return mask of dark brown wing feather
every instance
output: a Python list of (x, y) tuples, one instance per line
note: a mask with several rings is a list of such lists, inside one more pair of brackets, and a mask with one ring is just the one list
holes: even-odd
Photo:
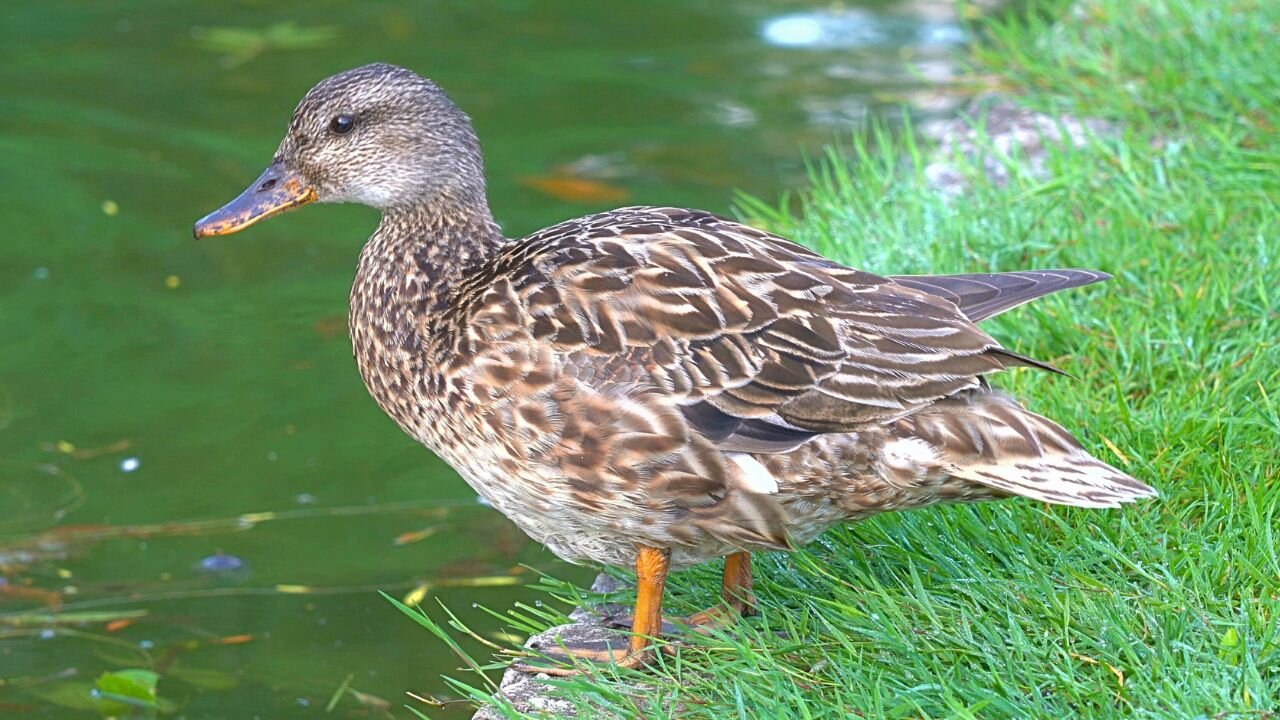
[(897, 276), (889, 277), (896, 283), (944, 298), (952, 302), (972, 321), (976, 323), (1043, 296), (1059, 291), (1083, 286), (1110, 279), (1110, 275), (1102, 272), (1078, 269), (1056, 269), (1052, 270), (974, 274)]
[[(499, 256), (459, 285), (427, 334), (448, 344), (436, 347), (442, 382), (482, 416), (513, 456), (558, 468), (572, 492), (572, 501), (606, 518), (615, 503), (641, 504), (649, 517), (669, 517), (655, 543), (666, 543), (682, 527), (696, 527), (739, 547), (781, 547), (787, 544), (785, 513), (770, 494), (734, 490), (738, 471), (725, 452), (785, 453), (822, 433), (852, 431), (907, 416), (944, 397), (978, 386), (983, 375), (1021, 362), (980, 330), (949, 299), (875, 275), (843, 267), (782, 238), (703, 212), (666, 208), (626, 208), (560, 224), (504, 246)], [(644, 527), (627, 526), (625, 532), (643, 539)]]
[(811, 433), (849, 431), (906, 414), (923, 405), (975, 385), (979, 376), (1019, 363), (945, 298), (868, 273), (840, 266), (782, 238), (703, 212), (662, 208), (627, 208), (554, 226), (513, 244), (492, 270), (507, 277), (534, 338), (561, 353), (599, 354), (602, 373), (645, 368), (652, 383), (683, 406), (705, 402), (732, 419), (764, 421), (732, 434), (770, 436), (770, 426)]

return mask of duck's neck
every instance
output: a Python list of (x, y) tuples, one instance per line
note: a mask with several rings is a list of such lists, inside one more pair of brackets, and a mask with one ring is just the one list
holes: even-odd
[(440, 202), (385, 211), (379, 226), (362, 251), (357, 286), (364, 280), (373, 280), (379, 293), (393, 293), (400, 303), (410, 303), (429, 308), (446, 301), (450, 291), (460, 280), (493, 255), (505, 241), (484, 199), (480, 197), (456, 203)]

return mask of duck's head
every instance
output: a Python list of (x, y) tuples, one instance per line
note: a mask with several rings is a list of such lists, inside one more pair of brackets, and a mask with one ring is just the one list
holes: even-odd
[(462, 209), (485, 207), (483, 169), (479, 146), (469, 120), (434, 83), (406, 69), (386, 64), (371, 64), (331, 76), (312, 88), (295, 109), (288, 129), (269, 167), (239, 197), (195, 223), (194, 234), (197, 238), (234, 233), (258, 221), (311, 202), (357, 202), (388, 212), (425, 208), (443, 214)]

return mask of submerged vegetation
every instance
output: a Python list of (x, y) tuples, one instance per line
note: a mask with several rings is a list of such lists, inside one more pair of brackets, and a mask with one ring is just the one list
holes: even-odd
[[(803, 552), (759, 557), (756, 590), (762, 615), (707, 638), (680, 638), (688, 644), (643, 675), (597, 668), (591, 676), (557, 683), (555, 693), (598, 716), (719, 718), (956, 717), (1214, 718), (1271, 717), (1280, 712), (1280, 315), (1280, 59), (1280, 5), (1263, 1), (1093, 0), (1039, 6), (1029, 17), (986, 25), (972, 76), (996, 84), (1023, 106), (1109, 121), (1120, 131), (1079, 148), (1050, 151), (1043, 177), (1025, 171), (1018, 157), (1007, 157), (1009, 182), (991, 182), (969, 158), (970, 186), (964, 197), (945, 199), (926, 183), (926, 150), (911, 137), (876, 133), (813, 164), (811, 189), (778, 205), (745, 198), (739, 207), (746, 218), (859, 267), (880, 272), (966, 272), (1079, 266), (1115, 274), (1107, 285), (1054, 296), (991, 323), (992, 333), (1013, 349), (1063, 366), (1076, 380), (1022, 370), (998, 378), (1034, 410), (1064, 421), (1096, 454), (1162, 491), (1161, 499), (1118, 511), (1077, 510), (1018, 501), (890, 514), (834, 530)], [(405, 609), (467, 660), (455, 687), (478, 703), (490, 696), (496, 674), (455, 643), (465, 628)], [(710, 566), (674, 576), (668, 587), (671, 613), (700, 609), (715, 598), (719, 568)], [(547, 582), (550, 594), (565, 601), (501, 614), (513, 632), (532, 633), (565, 620), (556, 609), (580, 600), (567, 585)]]

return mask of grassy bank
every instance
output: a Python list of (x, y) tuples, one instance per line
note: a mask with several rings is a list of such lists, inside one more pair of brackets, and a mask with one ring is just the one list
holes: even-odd
[[(991, 331), (1013, 349), (1057, 363), (1078, 377), (1074, 381), (1021, 370), (998, 379), (1035, 410), (1063, 421), (1097, 454), (1160, 489), (1161, 499), (1115, 512), (1072, 510), (1019, 501), (887, 515), (835, 530), (801, 553), (759, 557), (757, 590), (763, 615), (669, 657), (647, 675), (612, 674), (563, 683), (563, 696), (626, 716), (712, 718), (958, 717), (1227, 718), (1280, 716), (1280, 212), (1280, 3), (1097, 0), (1039, 6), (1031, 19), (984, 28), (973, 74), (1030, 107), (1110, 120), (1120, 128), (1119, 136), (1050, 157), (1047, 179), (1015, 171), (1008, 186), (992, 185), (974, 169), (971, 193), (947, 203), (924, 182), (925, 150), (906, 137), (856, 146), (817, 165), (813, 185), (796, 204), (743, 203), (746, 217), (860, 267), (879, 272), (949, 272), (1077, 266), (1107, 270), (1117, 277), (1103, 286), (1047, 299), (991, 324)], [(672, 614), (698, 609), (714, 598), (718, 568), (710, 566), (673, 577), (668, 596)], [(559, 620), (548, 608), (524, 608), (513, 614), (512, 630), (525, 632)], [(638, 705), (624, 682), (644, 682), (662, 690)], [(476, 698), (492, 689), (463, 673)]]

